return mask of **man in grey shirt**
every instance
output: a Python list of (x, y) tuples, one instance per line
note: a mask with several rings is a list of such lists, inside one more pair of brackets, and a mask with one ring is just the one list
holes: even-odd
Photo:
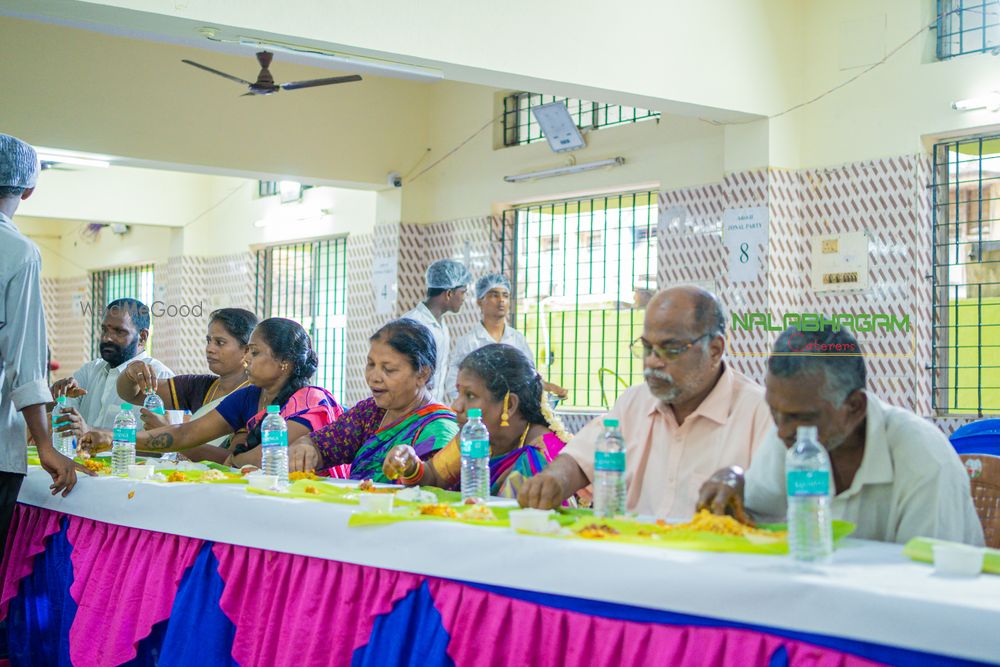
[(40, 167), (36, 152), (28, 144), (8, 135), (0, 134), (0, 553), (2, 551), (20, 487), (27, 470), (25, 423), (36, 444), (41, 465), (52, 477), (51, 493), (67, 495), (77, 482), (76, 469), (85, 470), (54, 450), (47, 423), (46, 404), (51, 401), (46, 372), (47, 357), (46, 334), (40, 285), (41, 256), (37, 247), (14, 227), (12, 218), (20, 203), (33, 193)]

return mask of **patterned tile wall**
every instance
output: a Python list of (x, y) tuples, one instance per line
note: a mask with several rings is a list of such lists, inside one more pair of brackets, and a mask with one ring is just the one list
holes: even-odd
[(71, 278), (48, 278), (42, 279), (43, 302), (46, 316), (46, 326), (52, 360), (59, 363), (60, 368), (52, 373), (53, 380), (69, 376), (89, 358), (90, 327), (89, 306), (89, 284), (85, 276)]

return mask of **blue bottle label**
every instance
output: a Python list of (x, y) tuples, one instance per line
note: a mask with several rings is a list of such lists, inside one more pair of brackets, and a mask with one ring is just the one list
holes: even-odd
[(265, 431), (262, 431), (262, 445), (266, 447), (274, 446), (287, 447), (287, 431), (281, 430), (269, 430)]
[(460, 452), (463, 457), (478, 458), (484, 458), (489, 456), (489, 440), (460, 440)]
[(136, 439), (136, 428), (127, 428), (117, 427), (113, 429), (113, 440), (119, 442), (125, 442), (134, 443)]
[(165, 408), (161, 406), (160, 406), (150, 409), (150, 411), (154, 414), (161, 415), (165, 415)]
[(812, 496), (825, 496), (830, 494), (830, 475), (828, 471), (793, 470), (787, 472), (786, 478), (787, 482), (787, 492), (789, 497)]
[(595, 453), (595, 470), (607, 472), (625, 472), (625, 452), (601, 452), (599, 451)]

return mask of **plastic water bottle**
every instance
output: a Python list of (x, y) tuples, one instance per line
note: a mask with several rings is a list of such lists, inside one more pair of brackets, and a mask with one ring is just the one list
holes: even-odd
[(145, 398), (142, 406), (154, 414), (162, 415), (166, 415), (164, 403), (161, 398), (152, 390), (147, 390)]
[(137, 421), (132, 411), (132, 405), (127, 402), (120, 405), (121, 410), (114, 420), (113, 431), (112, 457), (112, 475), (126, 475), (128, 471), (128, 466), (135, 463), (136, 451), (136, 435)]
[(262, 467), (264, 474), (277, 476), (279, 483), (288, 483), (288, 455), (287, 426), (285, 421), (280, 414), (280, 406), (270, 404), (267, 408), (267, 415), (264, 420), (261, 427), (262, 459)]
[(795, 445), (786, 453), (787, 513), (789, 551), (793, 558), (800, 561), (821, 562), (829, 559), (833, 550), (831, 504), (831, 465), (826, 449), (818, 442), (817, 427), (803, 426), (798, 428)]
[(612, 517), (626, 514), (625, 456), (625, 441), (619, 429), (619, 420), (611, 418), (604, 419), (605, 432), (596, 445), (593, 487), (593, 510), (596, 517)]
[(76, 437), (71, 433), (58, 433), (57, 428), (64, 423), (59, 418), (63, 410), (66, 406), (67, 400), (67, 396), (61, 396), (57, 398), (57, 406), (52, 412), (52, 435), (53, 445), (58, 452), (70, 458), (75, 457), (76, 443)]
[(461, 495), (463, 501), (470, 498), (484, 501), (489, 498), (490, 488), (489, 455), (490, 451), (489, 433), (482, 420), (482, 413), (480, 409), (468, 409), (468, 420), (461, 430), (460, 437), (461, 469)]

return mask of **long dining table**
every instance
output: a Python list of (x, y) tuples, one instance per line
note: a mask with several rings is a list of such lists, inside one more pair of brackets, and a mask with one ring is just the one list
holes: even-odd
[(20, 493), (2, 564), (0, 616), (6, 622), (9, 657), (14, 665), (295, 665), (841, 665), (1000, 664), (1000, 576), (955, 579), (936, 576), (929, 565), (908, 560), (900, 545), (845, 539), (830, 564), (802, 569), (783, 556), (687, 551), (522, 534), (503, 528), (426, 521), (351, 528), (352, 506), (250, 494), (243, 484), (169, 484), (110, 477), (82, 478), (69, 497), (51, 496), (47, 474), (32, 466)]

